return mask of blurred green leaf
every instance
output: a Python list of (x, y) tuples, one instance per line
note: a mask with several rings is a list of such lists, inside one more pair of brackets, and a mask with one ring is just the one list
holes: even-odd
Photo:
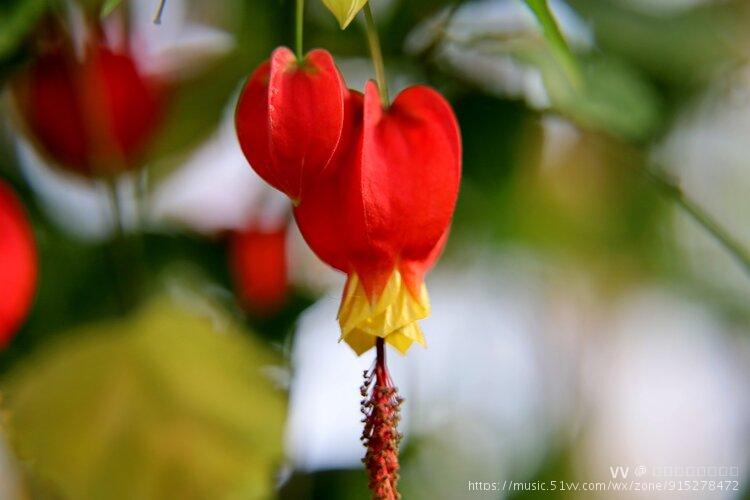
[(51, 0), (4, 0), (0, 5), (0, 59), (4, 58), (15, 51), (39, 18), (51, 4)]
[(285, 411), (284, 396), (260, 373), (277, 362), (276, 358), (237, 329), (224, 315), (202, 303), (190, 305), (191, 313), (160, 296), (127, 321), (94, 324), (49, 345), (3, 379), (11, 440), (35, 477), (55, 485), (67, 499), (184, 499), (267, 498), (273, 487), (273, 473), (281, 458), (282, 423)]
[(691, 87), (706, 83), (723, 68), (742, 62), (750, 36), (747, 26), (750, 19), (750, 5), (744, 0), (731, 0), (723, 2), (702, 2), (691, 8), (680, 8), (665, 12), (655, 8), (650, 11), (630, 3), (613, 0), (570, 0), (570, 5), (585, 18), (594, 31), (598, 47), (605, 53), (618, 56), (639, 68), (652, 77), (675, 88)]
[(631, 67), (614, 59), (600, 56), (592, 56), (581, 59), (584, 85), (578, 88), (571, 87), (556, 65), (544, 52), (531, 56), (536, 62), (542, 73), (544, 83), (554, 108), (583, 126), (634, 140), (641, 140), (652, 134), (660, 123), (660, 106), (658, 96), (650, 83)]
[(498, 43), (491, 48), (491, 53), (508, 55), (527, 68), (518, 70), (539, 71), (549, 98), (550, 108), (584, 127), (631, 140), (644, 140), (655, 133), (661, 121), (661, 102), (652, 84), (632, 67), (618, 60), (599, 55), (592, 55), (579, 58), (582, 72), (583, 84), (574, 87), (548, 47), (530, 40), (520, 39), (509, 43)]
[(577, 88), (583, 83), (578, 64), (574, 55), (571, 50), (560, 29), (554, 16), (549, 8), (547, 0), (524, 0), (527, 5), (534, 14), (542, 27), (542, 31), (556, 59), (559, 63), (570, 81), (571, 85)]
[(105, 18), (113, 12), (122, 2), (122, 0), (106, 0), (102, 6), (100, 14), (101, 18)]
[(331, 470), (317, 471), (308, 473), (297, 471), (286, 481), (280, 490), (278, 496), (279, 500), (318, 499), (333, 500), (367, 500), (373, 497), (367, 487), (367, 478), (363, 469), (350, 469), (348, 470)]
[[(631, 140), (642, 141), (654, 135), (662, 120), (662, 103), (652, 83), (631, 65), (614, 57), (596, 52), (574, 56), (558, 33), (558, 43), (550, 43), (547, 37), (543, 37), (535, 30), (500, 30), (493, 32), (446, 39), (445, 43), (452, 44), (469, 55), (482, 56), (486, 61), (484, 68), (474, 71), (459, 67), (453, 70), (466, 73), (467, 77), (494, 92), (514, 97), (523, 96), (533, 107), (550, 108), (585, 127)], [(534, 88), (540, 75), (547, 95), (526, 91), (526, 87)], [(579, 84), (571, 80), (571, 64), (575, 64)], [(564, 48), (570, 64), (561, 64), (561, 52)], [(495, 62), (492, 58), (497, 58), (497, 67), (505, 69), (494, 73), (489, 70)]]

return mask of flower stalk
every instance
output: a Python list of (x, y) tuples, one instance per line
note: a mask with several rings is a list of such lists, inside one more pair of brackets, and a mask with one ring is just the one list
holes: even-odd
[(111, 262), (113, 287), (117, 296), (118, 305), (121, 313), (127, 312), (135, 300), (130, 278), (128, 261), (129, 261), (122, 207), (115, 178), (109, 178), (104, 181), (107, 197), (110, 207), (113, 236), (107, 245), (108, 257)]
[(295, 27), (295, 54), (298, 61), (302, 61), (304, 57), (303, 41), (304, 25), (304, 0), (296, 0)]
[(387, 108), (390, 104), (389, 94), (381, 45), (379, 37), (369, 2), (363, 8), (365, 17), (367, 38), (376, 75), (376, 81), (377, 81), (383, 106)]
[(398, 491), (399, 467), (398, 457), (399, 453), (399, 446), (402, 436), (397, 429), (400, 418), (400, 409), (403, 401), (392, 381), (386, 365), (385, 342), (380, 337), (376, 344), (376, 359), (373, 369), (364, 372), (364, 383), (360, 389), (363, 397), (361, 410), (364, 416), (363, 420), (364, 428), (361, 439), (367, 451), (363, 460), (368, 476), (368, 485), (372, 493), (373, 500), (397, 500), (401, 498)]
[(666, 197), (670, 199), (698, 224), (702, 227), (732, 256), (748, 275), (750, 275), (750, 252), (738, 241), (732, 235), (729, 231), (715, 220), (701, 207), (688, 197), (680, 187), (660, 170), (652, 167), (644, 169), (647, 176)]

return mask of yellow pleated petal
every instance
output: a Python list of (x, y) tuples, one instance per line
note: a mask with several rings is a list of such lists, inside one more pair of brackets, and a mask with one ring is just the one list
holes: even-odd
[(405, 354), (414, 342), (399, 331), (389, 334), (386, 339), (386, 342), (391, 345), (398, 350), (401, 354)]
[(375, 346), (376, 338), (360, 330), (353, 330), (346, 336), (345, 340), (350, 347), (354, 350), (357, 355), (361, 355), (363, 354)]
[(409, 292), (400, 273), (396, 270), (392, 274), (379, 296), (371, 303), (357, 275), (351, 275), (346, 285), (338, 317), (342, 333), (341, 339), (347, 342), (359, 356), (374, 346), (376, 337), (382, 337), (391, 345), (402, 353), (406, 353), (414, 341), (425, 347), (426, 342), (418, 321), (427, 317), (431, 311), (426, 287), (422, 284), (419, 297), (415, 297)]
[(416, 342), (426, 348), (426, 341), (422, 330), (420, 326), (417, 322), (414, 322), (401, 329), (400, 332), (406, 337), (412, 341)]

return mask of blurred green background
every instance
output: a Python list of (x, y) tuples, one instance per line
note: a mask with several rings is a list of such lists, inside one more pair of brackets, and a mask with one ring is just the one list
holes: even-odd
[[(656, 168), (746, 247), (750, 247), (750, 35), (750, 4), (742, 1), (680, 0), (553, 0), (549, 4), (574, 54), (578, 84), (521, 0), (372, 0), (393, 92), (415, 82), (433, 85), (451, 101), (460, 122), (464, 148), (463, 181), (449, 246), (429, 280), (434, 316), (423, 324), (430, 347), (393, 360), (394, 378), (406, 397), (401, 483), (404, 498), (749, 498), (750, 422), (750, 274), (646, 174)], [(233, 105), (244, 80), (276, 46), (293, 44), (293, 3), (289, 0), (167, 0), (161, 26), (152, 23), (157, 1), (7, 0), (0, 5), (0, 117), (0, 177), (15, 188), (31, 219), (39, 254), (39, 283), (30, 316), (0, 356), (3, 438), (0, 442), (0, 499), (131, 499), (368, 498), (358, 438), (359, 378), (372, 359), (359, 359), (337, 340), (335, 314), (343, 279), (316, 261), (289, 220), (287, 204), (257, 178), (239, 152), (232, 126)], [(144, 175), (124, 175), (117, 184), (125, 235), (114, 235), (111, 209), (102, 184), (63, 172), (36, 153), (19, 122), (10, 94), (11, 81), (30, 61), (48, 15), (73, 18), (72, 10), (105, 8), (105, 23), (130, 34), (143, 67), (169, 82), (169, 110), (149, 149)], [(469, 482), (610, 481), (615, 466), (645, 467), (644, 481), (707, 479), (737, 481), (737, 488), (694, 492), (470, 491)], [(307, 0), (304, 46), (326, 48), (334, 55), (350, 87), (360, 89), (372, 73), (361, 18), (343, 32), (318, 0)], [(286, 265), (272, 298), (252, 286), (269, 263), (241, 235), (281, 228)]]

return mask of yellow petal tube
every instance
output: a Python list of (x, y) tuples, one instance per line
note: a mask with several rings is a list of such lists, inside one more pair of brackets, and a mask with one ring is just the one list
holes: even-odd
[(408, 289), (399, 271), (394, 270), (381, 294), (371, 303), (360, 280), (356, 274), (350, 275), (346, 285), (338, 317), (342, 333), (341, 337), (359, 356), (375, 346), (377, 336), (381, 337), (404, 355), (414, 341), (426, 347), (424, 335), (417, 321), (429, 317), (430, 307), (426, 286), (422, 284), (419, 297), (414, 297)]
[(364, 6), (368, 0), (323, 0), (324, 5), (332, 12), (339, 22), (341, 29), (345, 29)]

